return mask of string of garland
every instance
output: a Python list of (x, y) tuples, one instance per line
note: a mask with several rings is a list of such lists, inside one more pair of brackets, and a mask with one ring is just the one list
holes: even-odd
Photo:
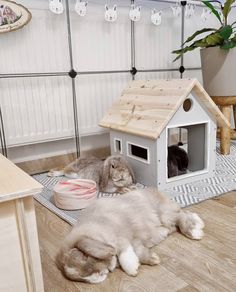
[[(152, 8), (150, 12), (151, 12), (150, 20), (153, 24), (158, 26), (161, 25), (163, 12), (167, 10), (171, 10), (174, 17), (180, 17), (182, 9), (181, 8), (181, 2), (186, 2), (185, 9), (185, 18), (189, 19), (195, 15), (196, 7), (198, 1), (180, 1), (180, 0), (167, 7), (160, 9)], [(118, 18), (118, 8), (117, 4), (111, 5), (105, 4), (103, 12), (105, 21), (110, 22), (115, 22)], [(129, 16), (130, 20), (136, 22), (141, 19), (141, 15), (142, 7), (146, 5), (140, 5), (132, 4), (129, 6), (125, 6), (125, 7), (129, 7)], [(86, 17), (88, 10), (89, 2), (84, 0), (75, 0), (75, 4), (74, 9), (77, 14), (81, 17)], [(64, 10), (63, 0), (49, 0), (49, 7), (50, 11), (56, 14), (63, 14)], [(205, 21), (211, 16), (211, 11), (204, 7), (203, 8), (201, 15), (202, 20)], [(90, 4), (99, 4), (93, 1), (90, 1)], [(121, 8), (125, 5), (120, 5)]]

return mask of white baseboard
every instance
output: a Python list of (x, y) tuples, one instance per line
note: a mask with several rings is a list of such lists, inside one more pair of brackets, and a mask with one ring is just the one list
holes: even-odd
[[(8, 158), (15, 163), (18, 163), (40, 159), (57, 156), (64, 155), (76, 152), (75, 141), (74, 139), (66, 139), (64, 140), (54, 141), (34, 144), (22, 146), (17, 146), (8, 148)], [(100, 133), (100, 134), (81, 137), (80, 142), (80, 146), (81, 154), (84, 152), (88, 152), (96, 149), (109, 147), (109, 133)]]

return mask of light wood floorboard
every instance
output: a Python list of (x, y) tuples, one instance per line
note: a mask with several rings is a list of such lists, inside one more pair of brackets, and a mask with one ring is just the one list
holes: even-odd
[(236, 192), (232, 192), (221, 196), (216, 199), (208, 200), (196, 205), (191, 206), (185, 209), (198, 213), (202, 217), (206, 224), (205, 231), (205, 237), (200, 241), (193, 241), (185, 237), (178, 233), (174, 233), (158, 246), (156, 250), (162, 261), (160, 265), (154, 267), (142, 266), (137, 277), (130, 277), (117, 268), (103, 283), (94, 285), (74, 282), (65, 279), (55, 265), (54, 259), (59, 247), (60, 242), (72, 227), (37, 202), (35, 204), (38, 227), (40, 247), (45, 289), (45, 292), (141, 292), (168, 292), (223, 291), (236, 291)]

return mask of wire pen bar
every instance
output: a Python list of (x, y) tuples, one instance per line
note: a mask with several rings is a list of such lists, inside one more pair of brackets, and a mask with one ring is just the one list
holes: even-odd
[(1, 108), (0, 106), (0, 137), (2, 152), (3, 155), (7, 157), (7, 151), (6, 142), (4, 128), (2, 113)]
[(50, 77), (63, 76), (67, 76), (68, 74), (68, 72), (47, 72), (43, 73), (18, 73), (0, 74), (0, 79), (7, 78), (21, 78), (42, 77)]
[(144, 73), (153, 72), (172, 72), (179, 71), (179, 68), (170, 68), (168, 69), (140, 69), (142, 70), (137, 69), (137, 72), (146, 72)]
[[(44, 77), (48, 77), (65, 76), (69, 76), (69, 72), (64, 72), (60, 73), (35, 73), (15, 74), (0, 74), (0, 79), (9, 78), (19, 78)], [(102, 71), (104, 70), (96, 71), (78, 71), (77, 70), (76, 75), (90, 75), (109, 74), (110, 74), (130, 73), (133, 69), (125, 70), (110, 70)], [(149, 72), (170, 72), (179, 71), (179, 68), (172, 68), (152, 69), (141, 69), (135, 68), (137, 71), (137, 73), (142, 72), (148, 73)], [(185, 70), (192, 71), (197, 70), (201, 70), (201, 67), (185, 67)]]
[[(75, 81), (72, 77), (72, 92), (73, 108), (74, 128), (75, 137), (76, 155), (77, 159), (80, 155), (80, 137), (79, 133), (78, 116), (77, 99), (76, 94)], [(66, 0), (66, 16), (67, 24), (68, 40), (68, 44), (70, 60), (71, 69), (70, 73), (72, 71), (74, 67), (73, 62), (73, 54), (72, 45), (71, 30), (71, 26), (69, 8), (69, 2), (70, 1)]]

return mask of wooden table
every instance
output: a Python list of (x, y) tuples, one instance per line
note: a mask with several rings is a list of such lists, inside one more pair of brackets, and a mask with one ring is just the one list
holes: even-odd
[[(235, 126), (236, 124), (236, 96), (212, 96), (213, 101), (217, 104), (228, 121), (231, 123), (231, 114), (232, 110), (231, 108), (233, 107), (234, 120)], [(230, 145), (231, 139), (236, 139), (236, 130), (228, 127), (225, 127), (220, 129), (220, 144), (221, 154), (225, 155), (230, 154)]]
[(38, 240), (37, 228), (35, 214), (33, 197), (32, 196), (42, 190), (42, 185), (37, 182), (2, 155), (0, 153), (0, 292), (26, 292), (44, 291)]

